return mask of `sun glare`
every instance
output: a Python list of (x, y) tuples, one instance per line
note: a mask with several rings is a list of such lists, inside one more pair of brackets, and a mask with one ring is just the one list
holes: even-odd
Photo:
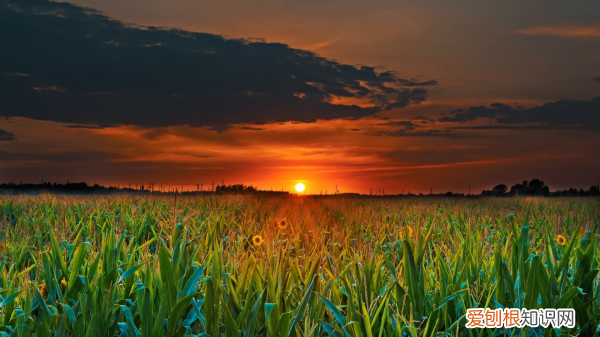
[(295, 186), (296, 191), (301, 193), (302, 192), (305, 190), (305, 185), (302, 183), (297, 183)]

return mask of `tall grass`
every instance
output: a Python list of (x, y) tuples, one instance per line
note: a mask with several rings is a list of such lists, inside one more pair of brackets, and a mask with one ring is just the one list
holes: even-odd
[[(600, 299), (598, 239), (599, 199), (407, 199), (221, 196), (179, 198), (176, 205), (172, 198), (120, 196), (45, 196), (0, 197), (1, 237), (0, 314), (1, 336), (226, 336), (306, 336), (365, 337), (380, 336), (598, 336), (600, 332)], [(574, 308), (577, 315), (576, 328), (466, 329), (466, 309), (475, 307), (504, 308)], [(558, 235), (566, 237), (566, 244), (557, 243)]]

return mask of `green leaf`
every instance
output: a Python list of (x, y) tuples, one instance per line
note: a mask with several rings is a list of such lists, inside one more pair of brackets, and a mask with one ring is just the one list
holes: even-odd
[(68, 282), (67, 287), (67, 294), (70, 295), (72, 294), (78, 277), (79, 270), (84, 261), (85, 254), (87, 253), (88, 245), (84, 244), (80, 244), (71, 262), (70, 267), (70, 273)]
[(3, 299), (1, 303), (0, 304), (0, 308), (1, 308), (10, 303), (14, 301), (17, 296), (21, 293), (21, 290), (10, 295)]
[(135, 273), (139, 268), (142, 265), (137, 265), (129, 269), (120, 276), (122, 277), (119, 278), (117, 283), (119, 283), (122, 281), (135, 274)]
[(191, 301), (193, 297), (200, 293), (192, 293), (192, 294), (182, 297), (176, 304), (168, 318), (168, 336), (174, 336), (175, 332), (179, 327), (179, 321), (185, 313), (185, 309), (191, 305)]
[(287, 336), (291, 336), (294, 329), (297, 324), (304, 318), (305, 312), (306, 307), (312, 295), (312, 292), (317, 275), (314, 275), (307, 288), (300, 304), (295, 311), (295, 315), (292, 324), (289, 328), (290, 329)]
[(171, 262), (169, 259), (168, 253), (164, 247), (161, 247), (159, 253), (159, 258), (161, 279), (164, 285), (166, 292), (166, 296), (167, 312), (170, 316), (173, 307), (176, 303), (176, 281), (175, 283)]

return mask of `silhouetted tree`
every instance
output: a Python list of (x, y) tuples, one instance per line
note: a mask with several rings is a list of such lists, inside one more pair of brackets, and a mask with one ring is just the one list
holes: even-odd
[(238, 194), (253, 193), (257, 191), (256, 187), (251, 186), (247, 186), (243, 184), (235, 184), (231, 185), (218, 185), (215, 190), (217, 193), (224, 194)]
[(538, 179), (532, 179), (529, 183), (524, 180), (522, 184), (516, 184), (512, 186), (510, 190), (509, 195), (514, 196), (514, 195), (527, 196), (547, 196), (550, 194), (549, 187), (544, 184), (544, 182)]
[(508, 188), (507, 187), (505, 184), (499, 184), (492, 189), (492, 194), (496, 196), (504, 196), (506, 193)]

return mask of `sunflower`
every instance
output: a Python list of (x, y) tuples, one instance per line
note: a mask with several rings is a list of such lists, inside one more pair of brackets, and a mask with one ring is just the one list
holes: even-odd
[(566, 243), (566, 238), (562, 235), (558, 235), (557, 238), (557, 243), (561, 245), (565, 245)]
[(47, 288), (46, 289), (46, 285), (45, 283), (41, 283), (43, 284), (39, 285), (39, 290), (42, 296), (45, 297), (48, 295)]
[(263, 244), (263, 242), (264, 242), (262, 237), (258, 235), (257, 235), (252, 238), (252, 241), (255, 246), (259, 246)]
[(283, 219), (278, 222), (277, 223), (277, 227), (280, 229), (285, 229), (288, 225), (288, 224), (285, 219)]

